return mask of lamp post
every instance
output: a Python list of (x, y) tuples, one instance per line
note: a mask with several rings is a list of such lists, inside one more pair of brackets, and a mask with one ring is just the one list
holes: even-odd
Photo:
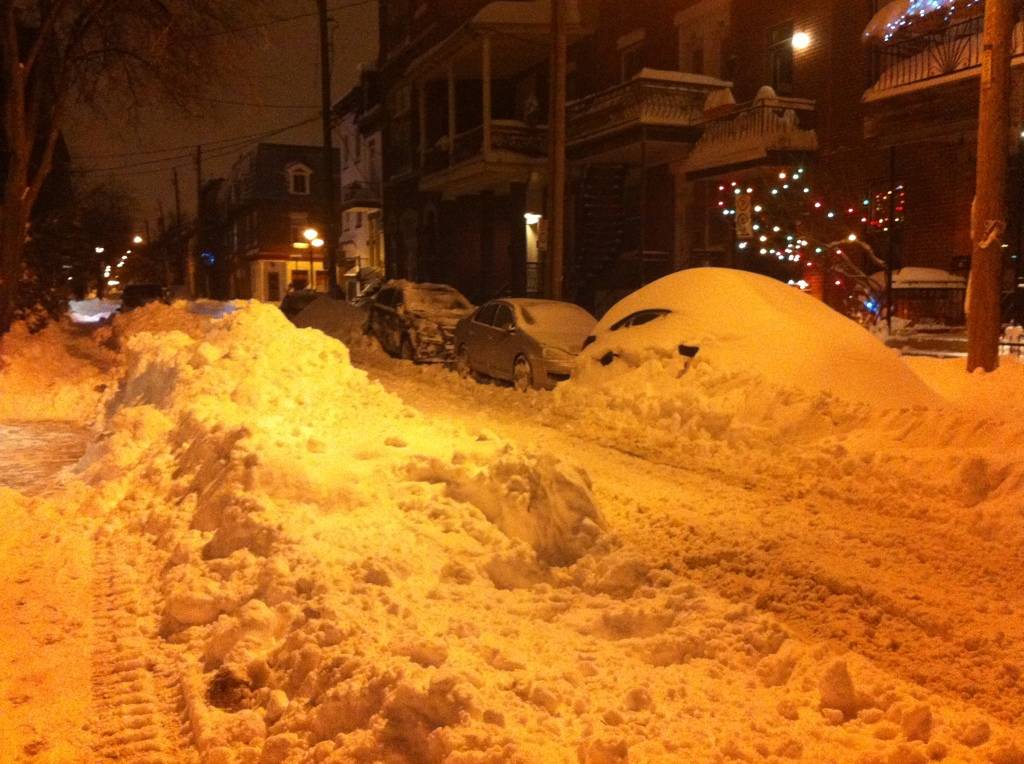
[(307, 228), (303, 233), (304, 241), (294, 242), (292, 247), (298, 250), (309, 250), (309, 263), (310, 267), (307, 288), (316, 291), (315, 276), (315, 254), (324, 247), (325, 243), (316, 228)]

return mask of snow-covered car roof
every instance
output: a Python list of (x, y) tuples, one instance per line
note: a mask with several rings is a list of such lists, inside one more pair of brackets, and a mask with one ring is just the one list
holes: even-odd
[[(671, 274), (624, 298), (600, 320), (596, 330), (597, 340), (586, 349), (583, 357), (598, 365), (612, 353), (627, 366), (637, 367), (651, 360), (678, 359), (684, 346), (689, 350), (699, 348), (700, 359), (726, 374), (733, 373), (777, 387), (796, 388), (813, 394), (828, 393), (850, 401), (900, 407), (934, 402), (934, 395), (896, 354), (859, 325), (809, 295), (773, 279), (753, 273), (721, 268), (699, 268)], [(612, 331), (612, 327), (640, 311), (667, 311), (641, 324)]]

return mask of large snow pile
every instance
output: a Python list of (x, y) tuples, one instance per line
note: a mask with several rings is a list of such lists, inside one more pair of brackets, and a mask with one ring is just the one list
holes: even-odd
[[(839, 494), (858, 497), (865, 510), (914, 512), (912, 497), (928, 494), (943, 497), (926, 511), (934, 520), (968, 527), (980, 536), (1024, 539), (1024, 519), (1018, 509), (1024, 490), (1024, 420), (996, 410), (994, 398), (1010, 393), (1005, 383), (1020, 376), (1007, 368), (994, 380), (951, 381), (932, 390), (902, 359), (863, 329), (804, 294), (761, 276), (729, 270), (701, 269), (671, 275), (623, 300), (598, 324), (598, 340), (585, 351), (578, 376), (555, 392), (549, 411), (588, 438), (655, 459), (717, 471), (724, 469), (753, 485), (778, 482), (797, 494), (816, 490), (823, 479)], [(607, 331), (624, 317), (645, 309), (670, 309), (673, 313), (636, 327)], [(954, 383), (991, 402), (981, 412), (959, 401), (966, 393), (948, 395)], [(701, 348), (692, 360), (680, 354), (679, 345)]]
[[(612, 350), (623, 360), (618, 366), (638, 367), (650, 361), (679, 364), (679, 345), (699, 347), (699, 361), (721, 374), (746, 376), (749, 387), (773, 386), (816, 395), (824, 394), (846, 401), (889, 407), (906, 407), (936, 402), (926, 386), (888, 349), (864, 329), (808, 295), (768, 277), (732, 269), (702, 268), (671, 274), (620, 301), (599, 323), (596, 332), (598, 339), (584, 354), (583, 381), (606, 376), (598, 360)], [(670, 314), (639, 326), (610, 331), (610, 327), (638, 311), (653, 309), (670, 310)]]
[(477, 630), (458, 604), (553, 580), (560, 566), (571, 565), (602, 541), (603, 518), (593, 502), (586, 475), (548, 455), (526, 453), (483, 431), (472, 432), (428, 421), (351, 366), (346, 348), (315, 330), (296, 330), (275, 307), (252, 304), (210, 325), (201, 338), (180, 331), (124, 332), (128, 371), (108, 402), (103, 437), (84, 460), (84, 478), (95, 486), (85, 500), (87, 510), (110, 517), (106, 533), (132, 537), (119, 528), (153, 535), (161, 603), (154, 615), (163, 638), (186, 646), (196, 659), (191, 711), (200, 746), (207, 755), (280, 762), (291, 749), (326, 745), (346, 761), (402, 753), (417, 761), (440, 761), (450, 751), (502, 751), (509, 743), (501, 727), (490, 722), (477, 659), (465, 660), (457, 638)]
[(113, 354), (98, 347), (85, 335), (65, 323), (52, 324), (38, 334), (31, 334), (26, 324), (18, 322), (8, 333), (0, 338), (0, 420), (91, 422), (109, 380), (107, 370), (113, 360)]

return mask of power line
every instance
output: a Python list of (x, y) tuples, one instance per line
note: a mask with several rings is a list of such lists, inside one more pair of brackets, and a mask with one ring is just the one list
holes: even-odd
[[(192, 158), (195, 147), (200, 146), (207, 150), (206, 157), (214, 159), (230, 155), (251, 144), (315, 122), (320, 117), (314, 116), (304, 120), (270, 131), (217, 141), (195, 143), (177, 150), (189, 149), (189, 153), (162, 157), (114, 166), (75, 170), (75, 174), (92, 174), (110, 172), (127, 175), (139, 175), (154, 172), (164, 172), (176, 166), (186, 166)], [(123, 174), (121, 171), (153, 166), (151, 165), (162, 165), (143, 171)], [(171, 162), (185, 163), (176, 165), (167, 165)]]
[(103, 154), (81, 157), (79, 159), (113, 159), (138, 156), (149, 156), (179, 152), (175, 155), (159, 157), (112, 167), (86, 170), (81, 170), (77, 172), (98, 172), (132, 168), (187, 158), (191, 158), (193, 152), (197, 145), (212, 152), (218, 152), (225, 149), (232, 150), (240, 146), (285, 132), (315, 122), (319, 117), (313, 116), (274, 130), (211, 141), (202, 141), (171, 148), (112, 154)]
[[(286, 17), (282, 17), (242, 27), (218, 31), (194, 36), (193, 39), (208, 39), (228, 35), (253, 31), (300, 19), (318, 16), (318, 11), (313, 11)], [(378, 2), (378, 0), (355, 0), (345, 3), (329, 8), (328, 12), (340, 11), (368, 5)]]

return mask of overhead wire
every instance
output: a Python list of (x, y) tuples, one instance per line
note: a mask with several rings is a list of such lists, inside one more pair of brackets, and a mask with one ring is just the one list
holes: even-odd
[[(139, 175), (154, 172), (163, 172), (173, 169), (177, 166), (189, 166), (194, 156), (193, 151), (198, 147), (204, 149), (204, 157), (211, 159), (221, 158), (237, 152), (244, 147), (263, 140), (315, 122), (319, 119), (319, 114), (306, 119), (269, 131), (215, 141), (203, 142), (180, 147), (180, 151), (187, 149), (191, 152), (113, 166), (80, 169), (73, 171), (77, 174), (95, 174), (109, 172), (126, 175)], [(128, 170), (134, 170), (149, 166), (148, 170), (136, 172), (122, 172)], [(158, 167), (150, 167), (154, 165), (161, 165)], [(175, 162), (182, 163), (175, 166)]]

